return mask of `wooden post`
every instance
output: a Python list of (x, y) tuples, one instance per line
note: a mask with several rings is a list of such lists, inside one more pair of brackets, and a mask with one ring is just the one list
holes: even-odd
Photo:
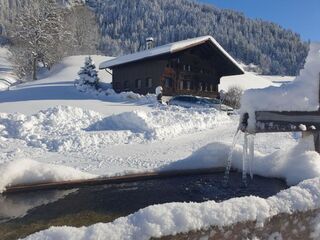
[(314, 137), (314, 141), (315, 151), (319, 153), (320, 155), (320, 132), (318, 131), (316, 132), (314, 132), (312, 133)]

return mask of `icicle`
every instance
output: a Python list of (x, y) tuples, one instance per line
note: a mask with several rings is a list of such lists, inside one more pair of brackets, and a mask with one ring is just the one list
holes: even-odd
[(247, 186), (247, 169), (248, 153), (248, 135), (246, 132), (244, 135), (243, 151), (242, 168), (242, 180), (244, 185)]
[(249, 146), (248, 145), (249, 149), (249, 170), (251, 179), (253, 179), (253, 172), (254, 156), (254, 141), (255, 135), (251, 134), (248, 139), (249, 143), (248, 142)]
[(233, 138), (233, 140), (232, 144), (231, 149), (228, 156), (227, 161), (226, 170), (225, 168), (224, 182), (225, 186), (227, 184), (229, 180), (229, 176), (232, 164), (232, 157), (237, 140), (240, 133), (239, 129), (238, 129)]

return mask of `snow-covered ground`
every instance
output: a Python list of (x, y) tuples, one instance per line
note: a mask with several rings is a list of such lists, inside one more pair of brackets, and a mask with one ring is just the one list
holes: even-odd
[(284, 83), (288, 83), (292, 81), (295, 77), (289, 76), (271, 76), (259, 75), (255, 73), (251, 72), (246, 72), (245, 74), (241, 75), (230, 76), (221, 78), (221, 84), (219, 85), (219, 89), (221, 90), (228, 91), (229, 87), (237, 86), (244, 90), (253, 89), (260, 89), (271, 86), (277, 86), (277, 87)]
[[(224, 166), (234, 134), (238, 126), (239, 116), (229, 116), (215, 110), (186, 109), (178, 107), (158, 105), (152, 96), (141, 96), (134, 94), (113, 94), (109, 95), (78, 92), (73, 83), (86, 56), (75, 56), (66, 58), (49, 72), (41, 76), (40, 80), (18, 85), (0, 93), (0, 176), (0, 191), (13, 184), (29, 183), (94, 177), (98, 175), (108, 176), (133, 172), (189, 168)], [(30, 237), (30, 239), (42, 239), (44, 234), (50, 239), (55, 239), (57, 233), (63, 239), (77, 239), (91, 232), (93, 238), (100, 234), (114, 234), (115, 238), (128, 233), (128, 239), (137, 236), (158, 236), (204, 227), (217, 222), (224, 213), (227, 218), (221, 219), (221, 226), (238, 221), (258, 218), (263, 220), (274, 214), (291, 210), (284, 199), (296, 195), (296, 192), (310, 193), (307, 202), (297, 196), (292, 210), (318, 207), (320, 189), (311, 186), (319, 183), (320, 169), (320, 159), (307, 142), (298, 143), (299, 136), (286, 133), (282, 134), (261, 134), (256, 136), (255, 142), (256, 156), (253, 172), (263, 176), (284, 178), (291, 185), (310, 178), (315, 178), (267, 200), (251, 197), (238, 200), (234, 199), (221, 203), (209, 202), (201, 204), (184, 204), (174, 203), (162, 206), (152, 206), (126, 218), (122, 218), (112, 223), (95, 225), (89, 228), (73, 229), (65, 228), (55, 229)], [(268, 86), (278, 84), (274, 78), (264, 78), (248, 73), (246, 79), (233, 77), (222, 80), (222, 88), (227, 88), (227, 84), (232, 85), (243, 85), (243, 89)], [(233, 155), (233, 167), (241, 169), (241, 149), (238, 145)], [(110, 82), (110, 74), (100, 70), (99, 76), (105, 83)], [(238, 206), (243, 206), (245, 214), (227, 215)], [(102, 56), (91, 56), (97, 64), (108, 59)], [(274, 210), (278, 203), (284, 207)], [(165, 227), (164, 222), (170, 223)]]

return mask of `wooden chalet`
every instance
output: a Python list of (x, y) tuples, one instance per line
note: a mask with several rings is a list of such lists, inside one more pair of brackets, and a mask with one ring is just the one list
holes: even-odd
[(226, 76), (243, 74), (244, 72), (237, 62), (225, 51), (213, 37), (209, 36), (195, 38), (181, 41), (161, 46), (154, 48), (150, 48), (150, 42), (148, 45), (150, 49), (123, 56), (101, 63), (99, 69), (112, 69), (112, 81), (113, 87), (116, 92), (131, 91), (141, 94), (154, 93), (157, 86), (163, 86), (163, 95), (170, 96), (184, 94), (211, 97), (216, 97), (218, 94), (218, 87), (221, 77)]

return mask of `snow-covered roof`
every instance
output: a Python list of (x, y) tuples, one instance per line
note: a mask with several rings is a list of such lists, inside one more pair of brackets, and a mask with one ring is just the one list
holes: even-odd
[(135, 53), (118, 57), (112, 60), (106, 61), (101, 63), (99, 67), (101, 69), (110, 68), (127, 63), (134, 62), (164, 54), (173, 53), (202, 44), (209, 41), (220, 50), (221, 53), (227, 57), (240, 71), (244, 73), (244, 71), (240, 65), (231, 57), (215, 39), (211, 36), (204, 36), (200, 37), (184, 40), (168, 44), (150, 49)]

